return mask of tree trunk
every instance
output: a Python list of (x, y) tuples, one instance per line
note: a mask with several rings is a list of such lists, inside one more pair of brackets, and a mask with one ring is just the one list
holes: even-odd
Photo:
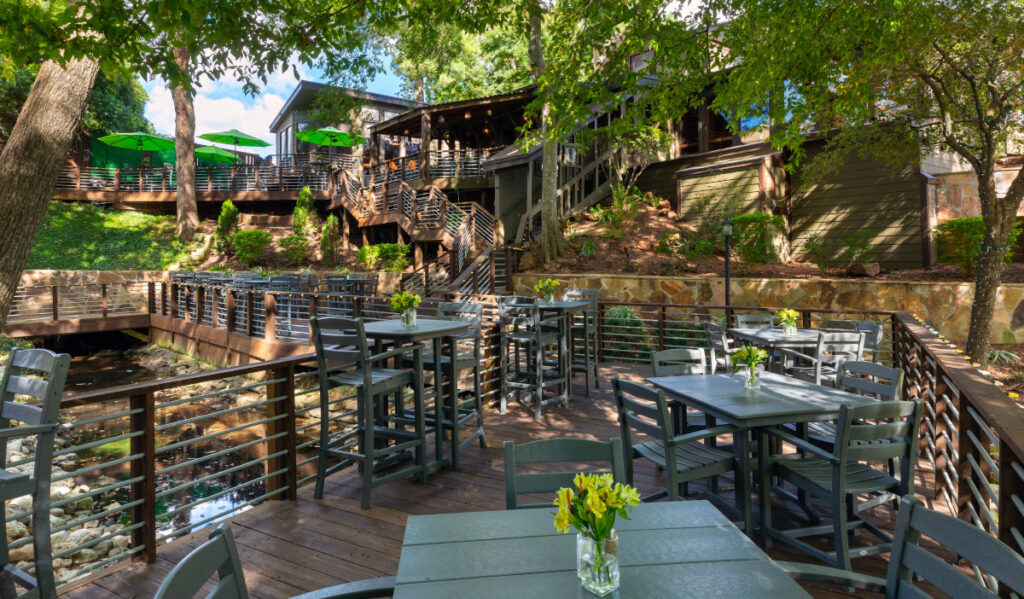
[(419, 102), (425, 102), (425, 83), (424, 78), (421, 74), (420, 76), (416, 77), (414, 81), (414, 85), (413, 100)]
[[(557, 200), (557, 157), (558, 143), (547, 138), (551, 117), (551, 108), (549, 103), (545, 103), (542, 108), (541, 117), (541, 137), (543, 141), (542, 156), (541, 217), (542, 227), (542, 248), (544, 261), (548, 262), (563, 255), (565, 250), (559, 219)], [(528, 48), (534, 77), (537, 82), (546, 70), (543, 52), (542, 23), (542, 7), (538, 3), (533, 6), (529, 16), (529, 24), (530, 34)]]
[[(180, 84), (172, 87), (172, 97), (175, 113), (175, 146), (177, 177), (176, 208), (177, 222), (177, 234), (183, 241), (191, 241), (199, 225), (196, 199), (194, 142), (195, 126), (194, 99), (192, 93)], [(185, 72), (189, 69), (190, 56), (187, 47), (174, 48), (174, 59), (177, 66)]]
[(987, 231), (981, 246), (975, 271), (975, 288), (968, 334), (967, 353), (972, 359), (984, 367), (988, 365), (988, 356), (991, 338), (991, 322), (1001, 277), (1005, 267), (1005, 258), (1007, 251), (1011, 251), (1007, 244), (1009, 234), (1016, 220), (1016, 212), (1024, 193), (1023, 168), (1004, 199), (995, 197), (994, 165), (985, 172), (978, 174), (979, 198)]
[(54, 186), (77, 131), (98, 71), (98, 63), (85, 59), (74, 59), (64, 67), (50, 61), (42, 64), (0, 157), (0, 289), (0, 328), (4, 325), (23, 270), (53, 194)]

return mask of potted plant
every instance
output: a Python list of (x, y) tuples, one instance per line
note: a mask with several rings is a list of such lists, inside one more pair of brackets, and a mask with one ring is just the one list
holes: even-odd
[(640, 503), (639, 493), (632, 486), (615, 483), (611, 473), (599, 474), (580, 473), (574, 477), (574, 486), (560, 489), (553, 504), (559, 509), (555, 514), (554, 525), (559, 532), (568, 533), (570, 526), (577, 531), (577, 571), (582, 587), (599, 596), (604, 596), (619, 588), (619, 572), (617, 556), (617, 536), (614, 529), (616, 515), (628, 520), (628, 511)]
[(538, 293), (548, 302), (554, 301), (555, 297), (556, 289), (560, 285), (560, 281), (549, 278), (541, 279), (534, 287), (534, 290)]
[(784, 334), (789, 335), (793, 335), (797, 333), (797, 327), (796, 322), (800, 315), (796, 310), (790, 309), (783, 309), (778, 312), (776, 316), (782, 326)]
[(410, 327), (416, 325), (416, 313), (415, 309), (421, 302), (420, 296), (404, 291), (399, 291), (392, 296), (390, 306), (392, 311), (401, 313), (401, 323)]
[(734, 375), (744, 371), (744, 388), (750, 390), (755, 390), (759, 388), (761, 375), (764, 369), (764, 363), (768, 357), (768, 353), (763, 349), (750, 345), (746, 345), (734, 353), (731, 357), (732, 370)]

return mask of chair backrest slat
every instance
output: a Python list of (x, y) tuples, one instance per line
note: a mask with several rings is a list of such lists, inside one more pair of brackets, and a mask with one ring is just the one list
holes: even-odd
[(178, 599), (195, 597), (210, 578), (217, 572), (219, 581), (215, 589), (206, 595), (207, 599), (245, 599), (249, 597), (244, 578), (244, 573), (239, 560), (236, 546), (230, 527), (226, 524), (221, 524), (210, 535), (210, 539), (192, 551), (175, 566), (164, 580), (154, 595), (154, 599)]
[(975, 578), (964, 574), (957, 566), (948, 563), (920, 546), (922, 536), (927, 537), (998, 581), (1002, 591), (1009, 590), (1024, 596), (1024, 558), (995, 537), (965, 521), (927, 509), (919, 498), (909, 495), (902, 498), (898, 513), (886, 583), (886, 598), (891, 599), (910, 597), (930, 597), (915, 585), (914, 574), (953, 597), (971, 599), (991, 599), (1000, 595), (981, 586)]
[(752, 328), (757, 329), (772, 328), (774, 325), (774, 315), (769, 313), (763, 314), (736, 314), (735, 319), (737, 328)]
[(612, 376), (613, 393), (616, 399), (622, 438), (625, 447), (630, 448), (633, 444), (633, 430), (650, 435), (668, 447), (670, 439), (675, 435), (666, 397), (663, 391), (654, 389)]
[(452, 320), (456, 320), (470, 323), (470, 329), (465, 333), (453, 335), (455, 339), (479, 339), (482, 322), (483, 307), (482, 304), (470, 302), (442, 302), (438, 304), (437, 311), (439, 317), (443, 319)]
[(577, 471), (518, 473), (518, 467), (524, 464), (553, 463), (605, 463), (609, 468), (594, 470), (588, 468), (587, 472), (611, 472), (616, 482), (626, 483), (621, 440), (616, 437), (607, 442), (568, 438), (557, 438), (540, 440), (516, 445), (511, 440), (504, 443), (506, 498), (507, 509), (543, 507), (550, 507), (551, 503), (529, 504), (518, 504), (517, 495), (524, 493), (554, 493), (560, 488), (570, 484)]
[(38, 399), (45, 399), (48, 381), (41, 379), (31, 378), (23, 376), (13, 375), (8, 379), (7, 391), (14, 394), (25, 395)]
[(652, 353), (651, 361), (655, 376), (703, 375), (708, 373), (707, 360), (704, 350), (700, 348), (673, 348)]
[(0, 417), (5, 419), (18, 421), (33, 425), (38, 425), (43, 424), (44, 418), (44, 412), (42, 408), (37, 406), (26, 404), (17, 403), (12, 401), (5, 401), (0, 409)]
[[(904, 471), (901, 481), (907, 485), (912, 485), (911, 475), (916, 457), (917, 434), (920, 423), (921, 403), (916, 401), (878, 401), (851, 407), (843, 406), (839, 414), (835, 449), (842, 464), (859, 461), (873, 461), (899, 457)], [(866, 421), (878, 421), (874, 424), (867, 424)]]
[(591, 306), (583, 310), (585, 312), (596, 312), (598, 308), (598, 291), (595, 289), (589, 289), (574, 288), (570, 289), (566, 289), (563, 294), (563, 299), (576, 301), (583, 300), (591, 301)]
[[(59, 414), (60, 401), (70, 363), (70, 357), (66, 354), (58, 354), (45, 349), (35, 349), (13, 348), (11, 352), (0, 383), (0, 418), (36, 425), (57, 423)], [(16, 396), (27, 396), (40, 401), (33, 404), (16, 401)]]

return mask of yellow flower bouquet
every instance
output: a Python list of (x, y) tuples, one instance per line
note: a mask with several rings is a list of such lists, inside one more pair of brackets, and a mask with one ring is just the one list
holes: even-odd
[(390, 310), (401, 313), (401, 319), (403, 324), (411, 326), (416, 325), (416, 317), (415, 308), (420, 305), (421, 301), (420, 296), (404, 291), (399, 291), (392, 296), (390, 304)]
[(559, 280), (548, 278), (544, 278), (534, 285), (534, 291), (542, 295), (545, 300), (549, 301), (553, 300), (556, 292), (556, 288), (561, 284)]
[(600, 596), (604, 596), (619, 587), (619, 577), (617, 555), (617, 537), (614, 531), (616, 517), (627, 519), (629, 510), (640, 503), (640, 496), (633, 486), (615, 483), (611, 473), (593, 474), (579, 473), (574, 479), (574, 486), (560, 489), (554, 501), (556, 508), (554, 526), (559, 532), (567, 533), (571, 527), (578, 531), (577, 546), (577, 558), (578, 574), (584, 587)]
[(783, 327), (786, 334), (794, 334), (797, 328), (796, 324), (797, 320), (800, 316), (800, 313), (792, 309), (783, 309), (778, 312), (776, 316), (779, 322)]

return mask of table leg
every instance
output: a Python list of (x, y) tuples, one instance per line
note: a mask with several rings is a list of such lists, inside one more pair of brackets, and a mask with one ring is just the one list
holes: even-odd
[(740, 429), (733, 434), (734, 448), (738, 465), (735, 488), (736, 500), (742, 515), (745, 532), (749, 537), (753, 537), (752, 514), (752, 505), (750, 483), (749, 461), (750, 455), (748, 439), (750, 432), (746, 429)]
[(559, 350), (561, 369), (561, 377), (563, 382), (562, 389), (562, 402), (564, 407), (568, 407), (569, 399), (571, 392), (571, 376), (570, 372), (571, 364), (570, 356), (568, 354), (568, 339), (570, 327), (567, 324), (567, 316), (564, 316), (559, 323), (560, 331)]
[(770, 522), (771, 516), (771, 486), (770, 473), (767, 464), (770, 453), (768, 439), (769, 435), (760, 429), (755, 429), (758, 451), (759, 496), (760, 516), (760, 532), (765, 549), (771, 548)]
[(458, 384), (456, 360), (457, 356), (457, 343), (454, 338), (450, 337), (447, 340), (451, 359), (447, 375), (449, 380), (449, 404), (451, 408), (451, 424), (452, 428), (451, 435), (451, 452), (450, 463), (453, 468), (459, 469), (459, 431)]
[(436, 337), (432, 339), (432, 346), (435, 363), (434, 375), (435, 379), (434, 383), (435, 387), (434, 399), (435, 403), (435, 459), (439, 467), (444, 465), (445, 461), (443, 449), (443, 392), (442, 390), (443, 370), (440, 366), (440, 359), (442, 348), (442, 341), (440, 337)]

